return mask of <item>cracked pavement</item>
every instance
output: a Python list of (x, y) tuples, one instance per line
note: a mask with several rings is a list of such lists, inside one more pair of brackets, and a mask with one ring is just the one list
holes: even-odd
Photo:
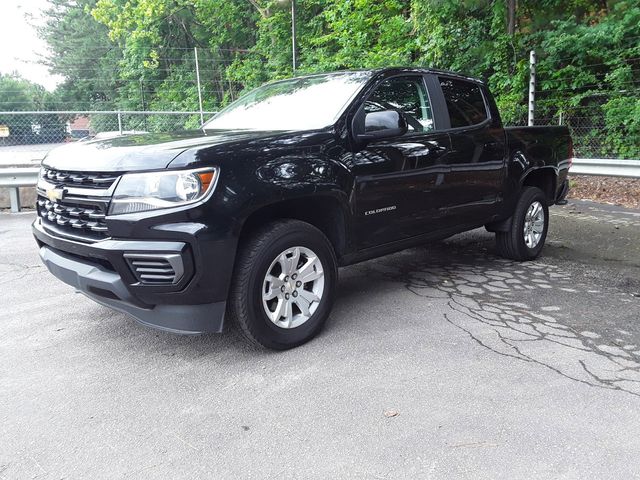
[(586, 202), (553, 207), (548, 244), (537, 262), (517, 263), (494, 256), (492, 235), (481, 229), (340, 270), (339, 297), (326, 329), (316, 340), (295, 350), (277, 353), (247, 347), (235, 329), (219, 335), (193, 337), (177, 336), (141, 327), (128, 317), (91, 302), (51, 276), (40, 263), (28, 228), (34, 214), (0, 214), (0, 428), (0, 478), (234, 478), (529, 479), (636, 478), (640, 467), (640, 212)]

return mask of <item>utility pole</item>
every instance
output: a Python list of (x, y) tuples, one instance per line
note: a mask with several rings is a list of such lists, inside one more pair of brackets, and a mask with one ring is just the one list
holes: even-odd
[(296, 27), (296, 0), (291, 0), (291, 9), (292, 41), (292, 62), (293, 72), (295, 73), (297, 66), (297, 60), (296, 55), (297, 57)]
[(141, 97), (142, 107), (144, 122), (144, 130), (148, 130), (147, 116), (144, 112), (146, 111), (146, 106), (145, 102), (144, 91), (143, 78), (140, 78), (140, 87)]
[[(296, 0), (291, 0), (291, 26), (292, 48), (292, 62), (293, 72), (295, 73), (297, 66), (297, 52), (296, 29)], [(277, 0), (283, 4), (288, 0)]]
[(202, 126), (204, 123), (203, 107), (202, 98), (199, 67), (197, 47), (194, 47), (195, 60), (196, 74), (197, 85), (199, 105), (200, 119), (201, 120), (200, 125)]
[(139, 81), (140, 87), (141, 100), (142, 108), (143, 113), (145, 110), (145, 106), (144, 89), (143, 80), (141, 77)]
[(530, 71), (529, 92), (528, 115), (528, 125), (533, 127), (534, 123), (535, 103), (535, 96), (536, 74), (536, 55), (534, 50), (530, 50)]

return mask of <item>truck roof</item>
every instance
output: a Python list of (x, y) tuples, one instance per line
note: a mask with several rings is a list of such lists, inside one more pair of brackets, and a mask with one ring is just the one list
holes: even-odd
[(427, 67), (413, 67), (385, 67), (373, 69), (349, 69), (326, 72), (319, 72), (311, 74), (296, 76), (291, 78), (305, 78), (317, 76), (323, 76), (335, 74), (354, 73), (371, 73), (372, 75), (389, 74), (389, 75), (405, 73), (419, 73), (444, 75), (478, 83), (485, 86), (485, 82), (479, 79), (462, 74), (450, 71)]

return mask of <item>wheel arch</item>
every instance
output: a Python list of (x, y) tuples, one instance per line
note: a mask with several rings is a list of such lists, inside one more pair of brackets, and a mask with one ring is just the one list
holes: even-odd
[(328, 238), (334, 249), (337, 258), (340, 259), (349, 249), (351, 245), (351, 234), (349, 228), (350, 213), (345, 201), (330, 193), (325, 193), (284, 199), (261, 206), (252, 210), (242, 223), (239, 234), (240, 241), (246, 238), (249, 234), (265, 224), (281, 219), (294, 219), (306, 222), (319, 229)]
[[(513, 201), (514, 208), (525, 187), (535, 187), (540, 189), (545, 195), (548, 207), (555, 203), (558, 178), (558, 172), (556, 168), (552, 166), (544, 166), (532, 168), (525, 172), (520, 179), (519, 187), (514, 190)], [(509, 211), (508, 217), (488, 223), (485, 227), (489, 232), (504, 232), (508, 230), (510, 225), (513, 212)]]
[(558, 173), (556, 168), (552, 166), (545, 166), (532, 169), (525, 173), (521, 179), (521, 189), (528, 186), (536, 187), (543, 191), (547, 200), (548, 206), (553, 205), (555, 200), (558, 178)]

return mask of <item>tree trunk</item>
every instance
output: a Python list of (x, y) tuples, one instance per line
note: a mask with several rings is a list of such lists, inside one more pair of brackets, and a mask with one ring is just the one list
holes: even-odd
[(516, 0), (507, 0), (507, 31), (510, 36), (514, 35), (515, 31), (516, 19)]

